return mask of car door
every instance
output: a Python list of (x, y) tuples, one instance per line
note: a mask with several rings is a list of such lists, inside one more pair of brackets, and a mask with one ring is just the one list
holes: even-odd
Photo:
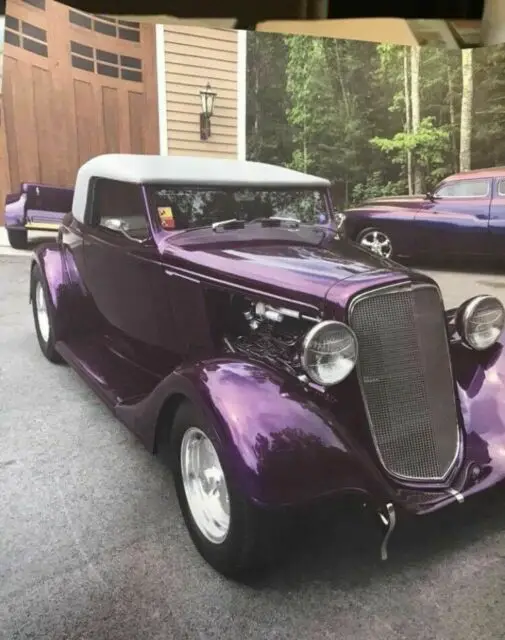
[[(90, 224), (86, 225), (83, 233), (85, 285), (107, 330), (113, 331), (116, 347), (125, 351), (125, 355), (139, 361), (149, 357), (150, 350), (141, 347), (163, 347), (164, 335), (171, 330), (172, 316), (164, 286), (166, 279), (153, 238), (146, 210), (141, 186), (98, 178), (92, 184)], [(126, 225), (126, 234), (113, 226), (118, 220)]]
[(474, 178), (452, 179), (442, 182), (435, 191), (432, 198), (427, 198), (416, 215), (416, 225), (423, 248), (423, 253), (427, 253), (436, 257), (486, 254), (488, 250), (488, 227), (491, 197), (491, 178)]
[(369, 217), (370, 227), (375, 227), (384, 232), (391, 240), (394, 250), (397, 255), (407, 254), (408, 255), (416, 255), (418, 247), (417, 236), (417, 231), (415, 222), (418, 203), (406, 201), (402, 203), (400, 200), (392, 206), (388, 204), (382, 206), (386, 209), (385, 213), (381, 213), (381, 207), (376, 207), (376, 211)]
[(505, 257), (505, 178), (498, 178), (494, 180), (492, 199), (490, 210), (489, 229), (489, 252), (491, 256), (501, 258)]

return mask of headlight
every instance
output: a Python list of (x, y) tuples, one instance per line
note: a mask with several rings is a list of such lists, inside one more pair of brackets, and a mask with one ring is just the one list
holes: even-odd
[(304, 340), (301, 358), (303, 368), (309, 377), (316, 383), (323, 386), (330, 386), (338, 383), (345, 379), (356, 365), (358, 348), (356, 336), (353, 331), (343, 323), (335, 321), (323, 321), (314, 326), (307, 334)]
[(456, 328), (462, 339), (468, 346), (476, 350), (484, 350), (496, 343), (503, 330), (505, 322), (505, 311), (501, 302), (493, 296), (485, 295), (481, 295), (473, 298), (462, 304), (458, 310), (456, 318)]

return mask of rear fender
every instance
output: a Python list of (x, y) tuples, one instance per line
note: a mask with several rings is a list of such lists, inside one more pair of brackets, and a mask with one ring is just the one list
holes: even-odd
[(236, 358), (220, 358), (203, 362), (172, 374), (154, 391), (144, 408), (143, 422), (154, 424), (162, 405), (174, 397), (187, 398), (197, 407), (204, 422), (213, 426), (224, 463), (236, 485), (250, 499), (265, 506), (279, 506), (305, 503), (334, 493), (355, 492), (371, 495), (375, 488), (373, 469), (363, 452), (345, 436), (346, 430), (332, 413), (314, 401), (297, 380), (256, 364)]
[(18, 194), (8, 194), (6, 198), (5, 207), (5, 228), (18, 229), (24, 228), (26, 221), (26, 203), (27, 197), (26, 193), (22, 193)]

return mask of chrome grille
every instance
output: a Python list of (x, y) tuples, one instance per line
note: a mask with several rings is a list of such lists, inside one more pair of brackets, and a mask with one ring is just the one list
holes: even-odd
[(431, 285), (414, 286), (410, 285), (377, 289), (354, 299), (349, 307), (349, 323), (358, 338), (358, 372), (372, 436), (380, 459), (388, 472), (400, 478), (412, 480), (442, 480), (450, 470), (457, 456), (459, 444), (459, 429), (443, 304), (438, 289)]

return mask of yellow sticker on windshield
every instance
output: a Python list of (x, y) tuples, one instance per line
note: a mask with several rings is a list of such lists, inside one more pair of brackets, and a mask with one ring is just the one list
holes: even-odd
[(157, 209), (161, 224), (163, 228), (168, 229), (173, 229), (175, 226), (172, 209), (171, 207), (158, 207)]

